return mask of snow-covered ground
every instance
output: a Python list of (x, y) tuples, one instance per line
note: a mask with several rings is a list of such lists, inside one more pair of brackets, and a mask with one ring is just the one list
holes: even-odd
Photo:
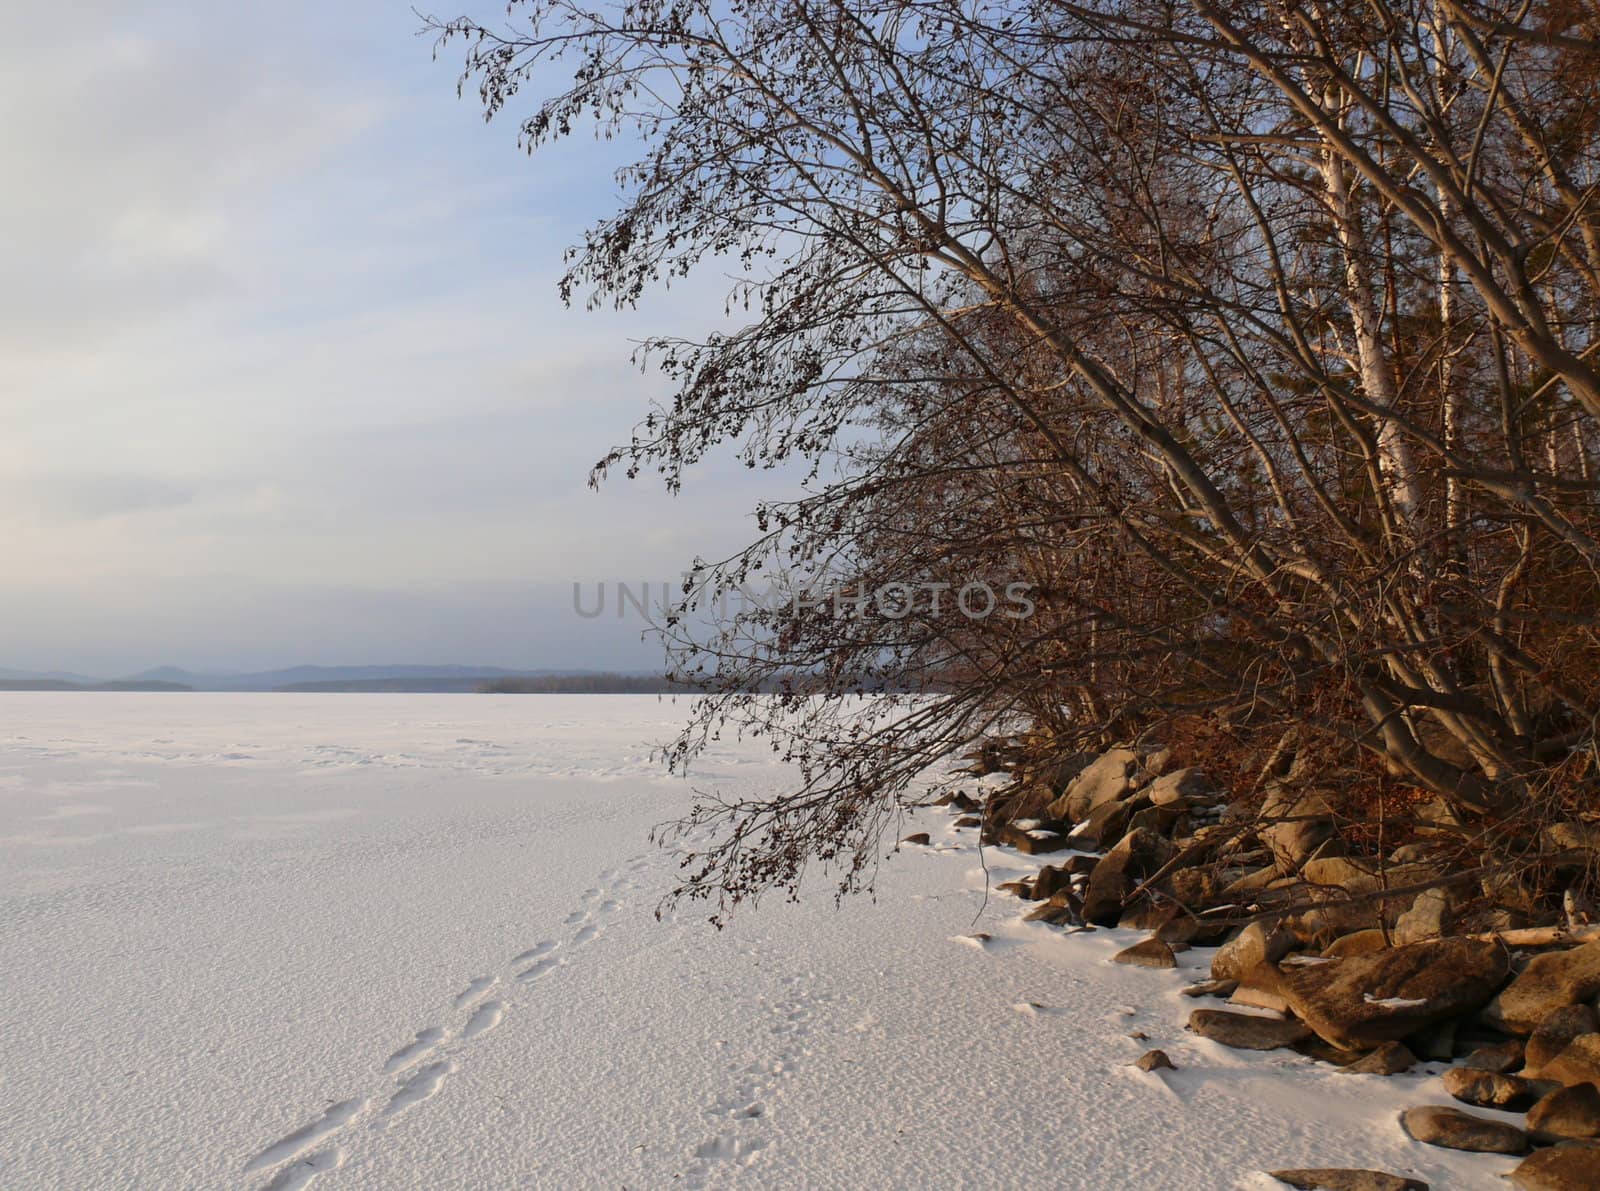
[[(971, 832), (954, 833), (942, 811), (920, 817), (936, 846), (905, 849), (885, 869), (877, 898), (834, 907), (824, 888), (797, 906), (772, 900), (718, 934), (694, 910), (653, 918), (674, 866), (646, 842), (649, 828), (685, 807), (689, 788), (663, 777), (648, 753), (680, 720), (683, 708), (650, 697), (55, 694), (0, 694), (0, 1185), (8, 1189), (199, 1188), (799, 1187), (1266, 1188), (1262, 1167), (1357, 1164), (1413, 1174), (1440, 1188), (1496, 1187), (1511, 1160), (1450, 1153), (1409, 1142), (1394, 1119), (1404, 1105), (1447, 1100), (1433, 1080), (1336, 1075), (1294, 1055), (1238, 1053), (1185, 1034), (1181, 986), (1207, 955), (1183, 954), (1180, 973), (1126, 969), (1106, 961), (1134, 937), (1111, 931), (1070, 937), (1020, 920), (1018, 902), (982, 896), (985, 875)], [(771, 788), (785, 776), (759, 746), (730, 743), (706, 760), (698, 780)], [(1163, 1047), (1180, 1070), (1146, 1075), (1127, 1065), (1149, 1047)], [(1033, 866), (989, 850), (990, 881)]]

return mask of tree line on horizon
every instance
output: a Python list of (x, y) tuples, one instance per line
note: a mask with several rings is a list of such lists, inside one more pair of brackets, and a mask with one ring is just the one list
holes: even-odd
[[(1429, 799), (1447, 809), (1462, 865), (1536, 866), (1538, 825), (1596, 812), (1600, 579), (1600, 12), (1582, 0), (1399, 0), (1357, 7), (1274, 0), (705, 2), (649, 0), (592, 8), (565, 0), (512, 0), (513, 27), (429, 20), (490, 117), (510, 116), (529, 151), (587, 128), (637, 144), (618, 203), (571, 252), (560, 292), (569, 301), (624, 306), (705, 266), (730, 273), (730, 328), (693, 340), (660, 335), (639, 349), (673, 391), (595, 471), (654, 475), (673, 490), (708, 452), (730, 446), (751, 469), (803, 464), (804, 490), (758, 505), (758, 535), (732, 559), (697, 563), (667, 633), (678, 676), (708, 691), (671, 755), (683, 767), (722, 730), (762, 733), (801, 777), (781, 796), (707, 798), (685, 824), (713, 832), (686, 869), (684, 891), (729, 907), (828, 864), (845, 892), (866, 884), (919, 775), (987, 737), (1025, 732), (1029, 748), (1055, 756), (1139, 739), (1182, 743), (1249, 800), (1269, 778), (1311, 774), (1353, 821)], [(905, 615), (807, 602), (745, 608), (710, 627), (692, 610), (774, 571), (794, 580), (955, 592), (975, 582), (1031, 584), (1030, 617), (976, 616), (921, 601)], [(894, 711), (864, 719), (852, 695), (900, 689)], [(806, 690), (760, 699), (778, 675), (806, 673)]]

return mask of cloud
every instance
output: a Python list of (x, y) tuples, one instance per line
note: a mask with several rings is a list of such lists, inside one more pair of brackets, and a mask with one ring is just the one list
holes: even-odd
[(755, 481), (736, 465), (697, 468), (701, 482), (670, 502), (648, 481), (587, 490), (588, 467), (663, 395), (661, 380), (627, 364), (631, 343), (650, 329), (692, 333), (718, 317), (722, 282), (700, 277), (636, 315), (591, 315), (562, 308), (553, 289), (562, 249), (614, 201), (611, 168), (627, 147), (576, 142), (529, 161), (514, 150), (510, 125), (484, 127), (472, 102), (454, 100), (454, 66), (431, 61), (408, 6), (393, 0), (289, 1), (269, 6), (86, 2), (69, 21), (33, 5), (0, 48), (0, 106), (17, 113), (0, 144), (0, 219), (9, 243), (0, 271), (0, 510), (11, 582), (0, 621), (0, 665), (49, 666), (113, 673), (164, 662), (218, 666), (401, 659), (430, 641), (429, 659), (580, 665), (591, 655), (651, 664), (633, 625), (566, 626), (561, 618), (573, 579), (668, 578), (696, 554), (722, 555), (741, 537)]

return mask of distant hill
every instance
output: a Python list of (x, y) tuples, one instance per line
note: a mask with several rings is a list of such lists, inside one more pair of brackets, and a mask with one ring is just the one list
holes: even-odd
[(0, 681), (20, 681), (43, 680), (63, 682), (78, 685), (93, 685), (96, 679), (77, 673), (58, 671), (42, 671), (16, 670), (0, 668)]
[(496, 679), (480, 675), (468, 677), (408, 677), (302, 682), (290, 684), (275, 689), (281, 692), (298, 693), (474, 693), (488, 683), (499, 681), (524, 681), (517, 679)]
[(672, 693), (692, 691), (693, 687), (661, 676), (611, 673), (592, 673), (527, 677), (502, 678), (484, 682), (477, 688), (481, 693), (502, 694)]
[[(424, 692), (476, 689), (478, 683), (502, 678), (535, 677), (556, 673), (550, 670), (519, 671), (493, 667), (449, 665), (376, 665), (372, 666), (302, 666), (263, 672), (220, 674), (199, 674), (173, 667), (162, 667), (131, 676), (131, 681), (175, 682), (201, 691), (243, 692), (266, 691), (346, 691), (403, 689)], [(383, 684), (396, 682), (419, 684), (400, 688)]]
[(193, 687), (171, 682), (122, 680), (96, 683), (92, 681), (73, 682), (60, 679), (42, 678), (0, 678), (0, 691), (160, 691), (177, 692), (192, 691)]
[(516, 670), (494, 667), (443, 665), (306, 666), (267, 671), (242, 673), (198, 673), (172, 666), (157, 667), (128, 677), (109, 681), (65, 672), (38, 672), (0, 669), (0, 691), (199, 691), (203, 692), (376, 693), (654, 693), (689, 689), (654, 674), (550, 669)]

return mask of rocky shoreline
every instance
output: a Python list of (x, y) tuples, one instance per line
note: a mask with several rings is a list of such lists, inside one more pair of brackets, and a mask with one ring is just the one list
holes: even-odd
[[(1187, 1029), (1226, 1046), (1255, 1050), (1289, 1048), (1353, 1074), (1394, 1075), (1425, 1061), (1449, 1063), (1440, 1082), (1462, 1108), (1423, 1104), (1401, 1113), (1401, 1126), (1414, 1140), (1450, 1149), (1526, 1157), (1507, 1177), (1525, 1191), (1600, 1189), (1600, 932), (1564, 888), (1507, 891), (1501, 879), (1449, 870), (1424, 829), (1385, 854), (1349, 848), (1316, 791), (1276, 784), (1259, 809), (1242, 807), (1195, 768), (1172, 768), (1170, 754), (1125, 747), (1038, 764), (1027, 749), (1001, 743), (975, 753), (970, 773), (1011, 778), (979, 799), (957, 790), (938, 800), (985, 843), (1044, 859), (1034, 876), (999, 885), (1000, 892), (1033, 904), (1025, 919), (1075, 931), (1117, 926), (1149, 932), (1149, 937), (1114, 956), (1120, 964), (1175, 969), (1179, 951), (1212, 947), (1209, 978), (1183, 990), (1205, 1003), (1191, 1012)], [(1355, 1167), (1267, 1172), (1288, 1186), (1336, 1191), (1394, 1191), (1427, 1187), (1413, 1178)], [(1553, 828), (1574, 867), (1600, 864), (1600, 825), (1576, 821)], [(1172, 1066), (1166, 1054), (1154, 1049), (1139, 1061), (1146, 1071)], [(1520, 1125), (1471, 1111), (1471, 1107), (1526, 1115)]]

